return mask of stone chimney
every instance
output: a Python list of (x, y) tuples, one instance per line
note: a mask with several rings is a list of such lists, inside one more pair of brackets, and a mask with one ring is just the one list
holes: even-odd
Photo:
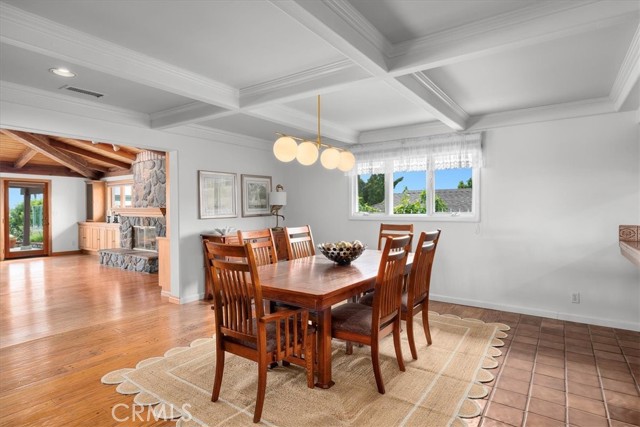
[(136, 159), (132, 165), (133, 182), (134, 181), (132, 192), (132, 206), (135, 208), (145, 208), (149, 207), (166, 208), (166, 181), (165, 156), (159, 153), (150, 151), (144, 151), (137, 154)]

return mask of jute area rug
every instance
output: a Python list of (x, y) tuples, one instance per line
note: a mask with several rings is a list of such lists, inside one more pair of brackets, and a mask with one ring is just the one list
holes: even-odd
[[(491, 370), (499, 365), (494, 358), (500, 355), (507, 325), (457, 317), (429, 312), (433, 344), (427, 347), (419, 315), (415, 319), (416, 342), (418, 349), (418, 360), (412, 360), (404, 331), (402, 346), (406, 372), (399, 371), (395, 357), (392, 336), (386, 337), (382, 342), (380, 359), (386, 394), (382, 395), (377, 392), (371, 364), (369, 347), (354, 347), (353, 355), (346, 355), (344, 342), (333, 342), (332, 373), (335, 385), (328, 390), (307, 388), (304, 370), (294, 365), (269, 370), (265, 401), (261, 424), (272, 426), (434, 426), (465, 426), (465, 419), (481, 415), (480, 406), (474, 401), (487, 395), (489, 389), (481, 384), (494, 379)], [(190, 346), (171, 349), (163, 356), (142, 360), (135, 368), (126, 368), (106, 374), (101, 381), (106, 384), (117, 384), (118, 393), (135, 395), (134, 404), (153, 407), (153, 415), (161, 419), (177, 419), (177, 427), (226, 426), (251, 426), (256, 394), (257, 364), (234, 355), (227, 354), (220, 398), (216, 403), (210, 402), (215, 364), (215, 337), (195, 340)]]

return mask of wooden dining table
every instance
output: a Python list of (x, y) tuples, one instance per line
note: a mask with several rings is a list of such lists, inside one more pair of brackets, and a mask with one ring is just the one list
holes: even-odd
[[(334, 384), (331, 373), (331, 307), (365, 291), (373, 288), (382, 255), (382, 251), (368, 249), (348, 266), (341, 266), (321, 255), (280, 262), (257, 267), (264, 299), (280, 301), (308, 309), (316, 313), (318, 342), (317, 351), (318, 367), (316, 387), (329, 388)], [(409, 253), (406, 272), (409, 273), (413, 254)]]

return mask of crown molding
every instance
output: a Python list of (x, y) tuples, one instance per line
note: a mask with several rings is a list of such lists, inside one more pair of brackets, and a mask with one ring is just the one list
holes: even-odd
[(608, 97), (604, 97), (553, 105), (529, 108), (489, 114), (478, 116), (472, 116), (469, 121), (470, 125), (467, 130), (472, 131), (486, 130), (495, 128), (550, 121), (605, 114), (615, 113), (614, 105)]
[(212, 128), (196, 124), (191, 124), (166, 130), (165, 132), (176, 135), (180, 135), (199, 139), (209, 141), (235, 146), (239, 146), (264, 151), (270, 151), (272, 146), (272, 141), (256, 138)]
[(191, 103), (150, 114), (150, 124), (152, 129), (164, 129), (212, 119), (238, 113), (235, 111), (229, 110), (213, 105), (196, 101)]
[(626, 54), (611, 91), (610, 98), (614, 103), (616, 111), (619, 111), (626, 100), (632, 89), (640, 77), (640, 24), (638, 26)]
[(511, 50), (529, 45), (550, 41), (619, 24), (623, 21), (637, 17), (637, 5), (633, 2), (606, 2), (598, 1), (580, 2), (565, 1), (557, 2), (534, 3), (521, 10), (514, 11), (441, 32), (419, 39), (397, 44), (389, 60), (391, 75), (402, 75), (418, 71), (422, 71), (492, 54)]
[(423, 136), (429, 136), (447, 133), (451, 133), (453, 129), (438, 121), (432, 121), (418, 124), (388, 128), (377, 130), (361, 132), (358, 143), (364, 144), (371, 143), (397, 140), (405, 138), (411, 138)]
[(0, 41), (9, 44), (49, 56), (62, 58), (76, 64), (124, 78), (169, 92), (226, 108), (238, 108), (238, 91), (231, 87), (148, 56), (27, 12), (4, 3), (0, 3)]
[(149, 115), (117, 107), (106, 105), (61, 94), (34, 88), (0, 80), (0, 100), (7, 103), (30, 106), (36, 106), (49, 110), (91, 118), (103, 120), (115, 123), (148, 126), (150, 121)]
[[(489, 130), (503, 127), (574, 118), (595, 115), (615, 113), (613, 104), (609, 98), (606, 97), (549, 106), (530, 108), (470, 117), (468, 127), (464, 132)], [(359, 139), (359, 143), (371, 143), (423, 136), (428, 136), (452, 132), (450, 128), (439, 122), (428, 122), (426, 123), (362, 132)]]

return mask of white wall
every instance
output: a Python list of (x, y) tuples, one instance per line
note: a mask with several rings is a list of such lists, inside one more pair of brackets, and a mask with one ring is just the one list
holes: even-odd
[[(434, 299), (576, 321), (640, 330), (640, 270), (620, 254), (618, 243), (618, 224), (640, 224), (640, 148), (639, 131), (634, 112), (630, 112), (507, 127), (486, 131), (484, 141), (485, 166), (481, 173), (481, 219), (479, 223), (415, 222), (417, 232), (438, 228), (443, 229), (432, 279), (432, 295)], [(359, 239), (376, 248), (379, 221), (348, 220), (348, 178), (336, 171), (327, 171), (318, 165), (307, 167), (290, 165), (284, 185), (288, 187), (287, 225), (311, 223), (316, 242)], [(571, 304), (571, 292), (580, 292), (581, 304)]]
[(51, 210), (51, 215), (50, 222), (51, 226), (52, 252), (57, 252), (78, 251), (78, 221), (86, 221), (86, 187), (85, 180), (77, 178), (65, 177), (56, 177), (36, 175), (26, 175), (10, 173), (0, 173), (0, 178), (13, 178), (18, 177), (22, 178), (46, 180), (51, 182), (50, 192)]
[[(640, 224), (640, 144), (635, 112), (631, 112), (515, 126), (487, 131), (484, 140), (486, 162), (481, 181), (482, 202), (480, 223), (416, 222), (416, 230), (444, 229), (433, 276), (432, 293), (435, 299), (640, 330), (640, 271), (619, 253), (617, 241), (618, 224)], [(320, 165), (304, 167), (294, 163), (281, 164), (272, 157), (270, 141), (248, 141), (239, 139), (231, 144), (219, 142), (228, 139), (224, 135), (186, 136), (194, 130), (181, 130), (182, 135), (149, 129), (147, 121), (106, 109), (79, 108), (38, 92), (28, 93), (2, 88), (0, 126), (40, 133), (68, 136), (170, 151), (171, 169), (171, 197), (170, 201), (172, 294), (184, 302), (197, 299), (204, 294), (204, 271), (199, 234), (225, 225), (248, 229), (274, 225), (274, 219), (269, 217), (198, 220), (197, 170), (242, 173), (273, 176), (273, 184), (282, 183), (288, 194), (285, 225), (311, 224), (316, 242), (357, 238), (375, 248), (379, 222), (348, 220), (348, 180), (341, 172), (324, 170)], [(84, 213), (84, 187), (77, 191), (78, 203), (64, 205), (59, 212), (70, 224), (77, 222)], [(582, 302), (578, 305), (569, 303), (571, 292), (581, 292)]]
[[(182, 301), (192, 301), (204, 297), (204, 266), (200, 236), (204, 232), (211, 232), (215, 228), (230, 227), (249, 230), (275, 226), (275, 219), (269, 216), (242, 218), (241, 213), (241, 175), (246, 174), (268, 176), (272, 176), (272, 187), (282, 182), (282, 174), (275, 168), (279, 167), (271, 152), (271, 144), (266, 142), (261, 146), (249, 147), (210, 142), (204, 144), (200, 141), (192, 142), (181, 141), (179, 156), (179, 185), (180, 253), (187, 254), (180, 259), (180, 295)], [(238, 218), (198, 219), (198, 170), (237, 173), (237, 185), (238, 191), (237, 206)], [(175, 194), (172, 185), (171, 195), (172, 201)], [(172, 222), (171, 229), (172, 237), (175, 230)]]

